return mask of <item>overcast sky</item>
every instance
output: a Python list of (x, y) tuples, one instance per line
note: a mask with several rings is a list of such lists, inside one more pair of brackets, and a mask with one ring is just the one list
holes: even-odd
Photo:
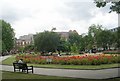
[(0, 0), (0, 9), (1, 7), (0, 15), (0, 19), (4, 19), (6, 21), (10, 23), (16, 34), (17, 39), (19, 36), (33, 33), (34, 34), (37, 32), (41, 32), (45, 30), (50, 30), (54, 27), (56, 27), (57, 30), (55, 31), (61, 31), (78, 30), (76, 31), (80, 34), (85, 33), (87, 32), (90, 25), (95, 24), (99, 24), (108, 29), (114, 28), (118, 26), (118, 16), (115, 12), (109, 13), (109, 3), (106, 7), (102, 8), (97, 8), (93, 2), (93, 0), (54, 0)]

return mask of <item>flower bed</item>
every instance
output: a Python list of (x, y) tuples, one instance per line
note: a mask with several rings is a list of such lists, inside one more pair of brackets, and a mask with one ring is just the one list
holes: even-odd
[(116, 50), (118, 51), (105, 51), (102, 53), (107, 54), (120, 54), (120, 50)]
[[(29, 55), (18, 55), (16, 56), (16, 60), (22, 59), (27, 63), (43, 64), (52, 63), (50, 64), (54, 64), (69, 65), (94, 65), (107, 64), (116, 63), (120, 63), (120, 59), (118, 59), (120, 56), (118, 55), (107, 55), (103, 54), (97, 55), (90, 55), (76, 56), (71, 56), (61, 57), (47, 56), (33, 55), (27, 54)], [(50, 63), (49, 61), (48, 63), (48, 59), (51, 59)]]

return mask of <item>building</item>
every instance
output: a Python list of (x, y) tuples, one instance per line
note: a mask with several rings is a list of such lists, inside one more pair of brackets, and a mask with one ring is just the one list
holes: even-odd
[[(16, 46), (19, 47), (25, 47), (25, 46), (34, 44), (34, 36), (36, 35), (32, 34), (27, 34), (29, 35), (24, 35), (19, 37), (19, 39), (16, 39)], [(66, 40), (66, 42), (69, 38), (69, 34), (72, 33), (77, 33), (77, 31), (75, 30), (72, 31), (71, 29), (69, 32), (55, 32), (58, 33), (60, 35), (61, 39)]]
[(61, 39), (66, 40), (66, 42), (69, 38), (69, 34), (72, 33), (77, 33), (78, 34), (76, 30), (71, 31), (73, 30), (69, 30), (69, 32), (55, 32), (58, 33), (60, 35)]
[(20, 36), (19, 39), (16, 39), (16, 46), (19, 47), (24, 47), (25, 46), (34, 44), (34, 41), (33, 34), (27, 34), (29, 35)]
[(67, 41), (69, 37), (69, 32), (55, 32), (58, 33), (60, 35), (61, 39), (62, 39)]
[(119, 27), (115, 27), (117, 28), (110, 29), (110, 31), (115, 32), (117, 31)]

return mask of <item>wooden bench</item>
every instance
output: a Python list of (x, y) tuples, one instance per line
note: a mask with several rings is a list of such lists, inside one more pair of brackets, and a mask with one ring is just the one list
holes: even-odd
[(13, 63), (14, 71), (15, 73), (18, 69), (18, 71), (22, 70), (22, 72), (27, 71), (27, 74), (29, 70), (31, 70), (33, 74), (33, 66), (27, 66), (27, 64), (25, 63)]

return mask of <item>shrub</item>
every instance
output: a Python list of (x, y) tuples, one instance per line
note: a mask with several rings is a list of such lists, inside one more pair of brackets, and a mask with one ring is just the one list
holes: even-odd
[(120, 63), (120, 59), (117, 58), (120, 58), (120, 55), (107, 55), (103, 54), (99, 55), (91, 55), (77, 56), (73, 56), (61, 57), (47, 56), (34, 55), (36, 54), (32, 55), (28, 55), (30, 54), (26, 55), (20, 55), (16, 56), (16, 60), (23, 59), (25, 62), (29, 63), (42, 64), (47, 64), (48, 63), (47, 60), (49, 58), (53, 60), (49, 63), (54, 64), (69, 65), (96, 65), (105, 64), (116, 63)]

